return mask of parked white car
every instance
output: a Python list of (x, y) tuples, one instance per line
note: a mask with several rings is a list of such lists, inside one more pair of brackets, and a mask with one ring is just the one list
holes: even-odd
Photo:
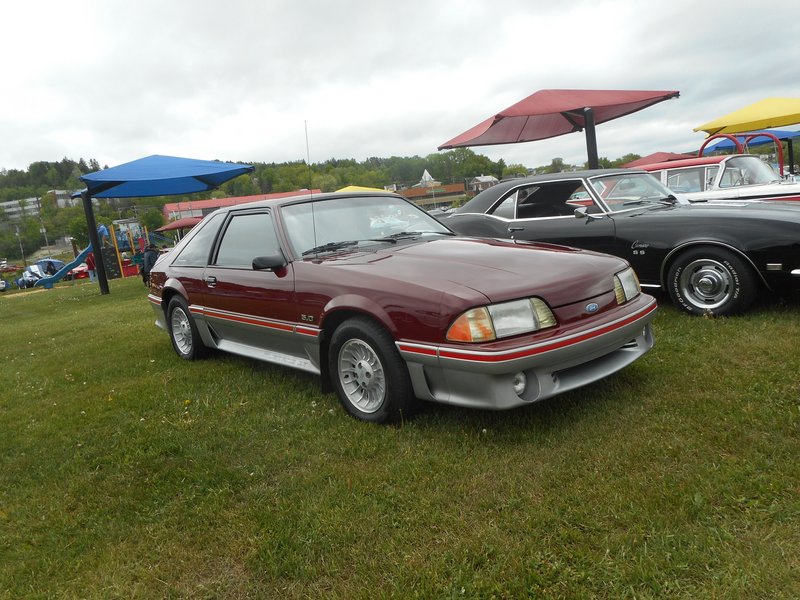
[(738, 154), (734, 155), (708, 156), (636, 166), (649, 172), (670, 189), (690, 201), (717, 200), (743, 200), (800, 201), (800, 184), (792, 180), (782, 180), (772, 167), (755, 155)]

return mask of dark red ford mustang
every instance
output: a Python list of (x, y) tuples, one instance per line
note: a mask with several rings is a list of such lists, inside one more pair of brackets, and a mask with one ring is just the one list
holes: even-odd
[(527, 404), (595, 381), (630, 364), (654, 345), (650, 324), (657, 308), (653, 297), (641, 293), (635, 273), (624, 260), (606, 255), (548, 244), (459, 237), (415, 205), (394, 194), (328, 194), (241, 205), (222, 209), (208, 216), (170, 252), (161, 257), (152, 271), (150, 298), (158, 326), (168, 331), (177, 355), (191, 361), (212, 348), (320, 374), (332, 386), (348, 413), (364, 421), (385, 422), (413, 413), (419, 399), (487, 409), (505, 409)]

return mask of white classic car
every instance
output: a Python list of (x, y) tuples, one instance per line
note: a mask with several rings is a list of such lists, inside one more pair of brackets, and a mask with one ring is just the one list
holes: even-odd
[(755, 155), (741, 154), (699, 157), (636, 166), (649, 172), (670, 189), (690, 201), (715, 200), (758, 200), (781, 201), (800, 201), (800, 183), (782, 179), (770, 166)]

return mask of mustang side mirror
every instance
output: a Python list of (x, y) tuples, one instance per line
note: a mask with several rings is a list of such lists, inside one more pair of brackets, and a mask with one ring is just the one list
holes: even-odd
[(287, 262), (281, 251), (278, 251), (273, 254), (255, 257), (252, 261), (252, 266), (253, 270), (269, 270), (274, 271), (282, 268), (286, 266)]

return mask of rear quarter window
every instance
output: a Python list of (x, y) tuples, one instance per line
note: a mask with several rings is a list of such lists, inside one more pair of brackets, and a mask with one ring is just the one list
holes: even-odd
[(225, 215), (223, 212), (210, 218), (208, 222), (203, 225), (201, 230), (197, 232), (187, 244), (180, 252), (172, 264), (176, 266), (198, 266), (202, 267), (207, 266), (211, 249), (213, 243), (220, 225), (224, 219)]

